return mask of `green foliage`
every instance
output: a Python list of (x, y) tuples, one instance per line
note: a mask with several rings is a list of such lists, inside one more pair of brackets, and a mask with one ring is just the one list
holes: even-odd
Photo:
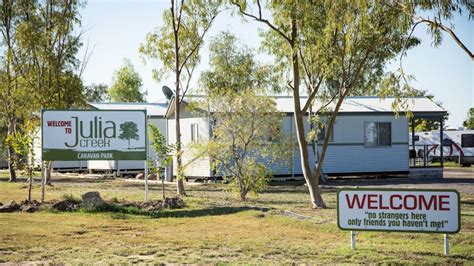
[(241, 200), (245, 201), (248, 193), (258, 193), (266, 187), (270, 174), (270, 165), (287, 164), (292, 154), (290, 139), (283, 134), (281, 127), (283, 115), (277, 111), (275, 103), (272, 99), (266, 96), (256, 94), (253, 90), (247, 90), (239, 92), (229, 92), (225, 94), (209, 96), (201, 105), (207, 106), (209, 103), (211, 110), (220, 110), (210, 114), (214, 122), (212, 128), (213, 136), (211, 140), (192, 145), (196, 154), (209, 157), (212, 162), (213, 169), (217, 171), (218, 175), (223, 175), (228, 183), (230, 190), (238, 193)]
[(454, 28), (450, 23), (456, 13), (460, 15), (464, 12), (467, 12), (469, 20), (474, 17), (474, 3), (469, 0), (433, 0), (431, 1), (396, 1), (390, 6), (412, 19), (413, 29), (421, 23), (427, 25), (427, 32), (432, 36), (432, 44), (436, 47), (440, 45), (443, 40), (443, 31), (448, 32)]
[(269, 91), (280, 91), (279, 76), (274, 71), (272, 66), (260, 64), (254, 60), (255, 56), (253, 51), (246, 46), (239, 46), (237, 38), (229, 31), (220, 33), (211, 40), (209, 45), (211, 70), (201, 73), (200, 81), (207, 94), (220, 93), (230, 90), (234, 91), (245, 90), (251, 90), (255, 88), (263, 88)]
[(88, 102), (105, 102), (110, 101), (110, 96), (108, 92), (108, 85), (104, 84), (92, 84), (90, 85), (85, 87), (83, 92), (85, 101)]
[(128, 141), (128, 147), (130, 150), (130, 140), (138, 140), (139, 138), (137, 124), (131, 121), (129, 121), (122, 123), (120, 126), (120, 132), (119, 139), (126, 140)]
[[(363, 95), (372, 91), (373, 86), (382, 76), (385, 64), (407, 47), (406, 42), (413, 46), (418, 42), (411, 38), (408, 32), (412, 24), (410, 16), (400, 12), (389, 5), (374, 1), (267, 1), (263, 3), (258, 0), (255, 8), (250, 8), (245, 0), (232, 0), (233, 5), (237, 7), (240, 13), (267, 26), (267, 31), (263, 32), (264, 39), (263, 48), (276, 58), (275, 70), (281, 72), (296, 102), (300, 102), (300, 93), (306, 92), (309, 97), (308, 103), (301, 106), (295, 105), (295, 121), (299, 147), (303, 151), (308, 145), (301, 119), (314, 105), (318, 108), (311, 110), (317, 116), (329, 111), (330, 117), (325, 127), (331, 131), (343, 101), (348, 96), (354, 94)], [(330, 135), (326, 134), (315, 174), (313, 173), (308, 153), (302, 152), (302, 166), (305, 170), (305, 177), (312, 196), (311, 201), (314, 207), (326, 207), (318, 190), (319, 182)], [(271, 14), (271, 20), (267, 16), (267, 10)], [(309, 138), (314, 139), (315, 133)]]
[(35, 155), (33, 145), (34, 141), (35, 131), (37, 127), (37, 121), (33, 120), (24, 123), (26, 124), (22, 127), (22, 131), (18, 130), (8, 135), (5, 141), (10, 148), (14, 150), (15, 154), (15, 166), (19, 167), (26, 171), (28, 178), (29, 183), (28, 190), (28, 201), (32, 201), (32, 188), (34, 168), (34, 163)]
[(172, 146), (166, 145), (166, 140), (162, 133), (158, 129), (155, 125), (149, 123), (148, 128), (148, 133), (150, 145), (154, 152), (154, 157), (150, 159), (156, 163), (158, 169), (157, 173), (160, 173), (159, 169), (167, 166), (171, 164), (172, 160), (170, 154), (172, 150)]
[(124, 65), (114, 73), (112, 84), (109, 89), (108, 92), (112, 101), (115, 102), (145, 102), (146, 92), (141, 92), (142, 84), (142, 80), (138, 73), (135, 70), (133, 66), (129, 60), (125, 58)]
[(35, 98), (36, 108), (68, 108), (83, 104), (82, 90), (83, 86), (80, 76), (83, 66), (77, 56), (78, 51), (82, 47), (80, 28), (81, 24), (79, 10), (84, 5), (84, 1), (28, 1), (19, 5), (15, 8), (19, 13), (19, 22), (16, 29), (16, 44), (19, 48), (15, 54), (18, 64), (22, 64), (18, 68), (18, 72), (21, 76), (26, 86), (30, 87)]
[[(175, 100), (175, 110), (179, 110), (181, 99), (188, 89), (194, 71), (200, 60), (199, 53), (205, 35), (208, 31), (217, 15), (220, 11), (222, 0), (213, 0), (209, 1), (195, 0), (171, 0), (171, 7), (165, 10), (162, 15), (163, 21), (162, 25), (151, 32), (147, 34), (145, 42), (140, 46), (139, 51), (145, 61), (155, 60), (161, 63), (160, 67), (153, 70), (153, 78), (160, 81), (165, 74), (173, 73), (175, 84), (174, 90)], [(185, 195), (183, 180), (184, 178), (184, 168), (182, 164), (182, 155), (179, 111), (175, 111), (176, 129), (176, 171), (178, 192), (179, 195)]]
[(209, 29), (218, 13), (222, 0), (202, 1), (189, 0), (185, 1), (177, 1), (173, 0), (171, 8), (164, 11), (162, 15), (163, 21), (162, 25), (146, 35), (146, 39), (140, 46), (139, 51), (145, 61), (157, 60), (161, 63), (160, 67), (153, 70), (153, 76), (157, 81), (161, 81), (166, 74), (173, 73), (177, 76), (181, 84), (187, 84), (200, 60), (199, 51), (203, 43), (203, 38)]
[(470, 108), (468, 113), (467, 114), (467, 118), (464, 122), (463, 120), (463, 126), (468, 129), (474, 129), (474, 108)]
[(32, 146), (33, 139), (29, 135), (23, 134), (19, 132), (15, 132), (12, 134), (8, 135), (5, 141), (5, 142), (13, 148), (16, 154), (20, 156), (25, 157), (29, 156), (32, 151), (33, 151)]
[[(0, 124), (7, 126), (7, 133), (12, 141), (22, 135), (22, 123), (34, 119), (34, 114), (39, 112), (40, 108), (66, 108), (83, 105), (82, 91), (83, 87), (80, 75), (83, 66), (77, 58), (77, 53), (82, 45), (81, 41), (79, 9), (83, 6), (83, 1), (17, 1), (7, 0), (0, 2), (0, 32), (1, 53), (0, 60), (0, 101), (3, 105), (0, 109)], [(15, 158), (14, 149), (7, 146), (10, 162)], [(14, 180), (14, 170), (11, 169), (11, 179)]]

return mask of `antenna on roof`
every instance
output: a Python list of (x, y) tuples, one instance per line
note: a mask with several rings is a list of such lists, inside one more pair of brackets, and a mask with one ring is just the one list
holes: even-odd
[(162, 91), (166, 98), (168, 102), (174, 97), (174, 94), (172, 90), (167, 86), (163, 86), (162, 89)]

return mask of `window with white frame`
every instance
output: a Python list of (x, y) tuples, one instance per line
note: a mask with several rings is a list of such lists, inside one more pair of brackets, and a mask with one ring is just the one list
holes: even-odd
[(391, 135), (391, 122), (365, 122), (364, 127), (364, 139), (365, 147), (384, 147), (391, 146), (392, 142)]
[(198, 123), (195, 123), (191, 124), (191, 141), (194, 142), (198, 142), (199, 138), (199, 130)]

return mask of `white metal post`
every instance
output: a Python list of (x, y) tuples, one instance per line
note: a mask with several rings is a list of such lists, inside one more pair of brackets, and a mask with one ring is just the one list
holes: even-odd
[(355, 231), (350, 231), (351, 239), (351, 249), (354, 250), (356, 249), (356, 235)]
[[(147, 202), (148, 200), (148, 160), (149, 156), (148, 151), (149, 150), (148, 143), (148, 120), (148, 115), (146, 115), (145, 132), (145, 142), (146, 158), (144, 164), (144, 172), (145, 190), (145, 197), (144, 201)], [(145, 111), (146, 113), (146, 109), (145, 107)]]
[(444, 254), (445, 256), (449, 256), (449, 238), (448, 234), (444, 234)]
[(145, 162), (144, 174), (145, 186), (145, 203), (148, 199), (148, 163), (146, 159)]

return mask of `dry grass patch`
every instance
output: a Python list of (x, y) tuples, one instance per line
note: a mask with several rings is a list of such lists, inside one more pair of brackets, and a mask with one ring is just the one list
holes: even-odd
[[(188, 187), (189, 196), (185, 198), (187, 208), (174, 210), (165, 210), (156, 217), (111, 212), (101, 213), (78, 212), (72, 213), (58, 213), (46, 210), (31, 214), (20, 213), (0, 214), (0, 262), (12, 262), (39, 261), (59, 263), (93, 263), (99, 261), (114, 263), (166, 262), (171, 263), (279, 263), (365, 263), (369, 262), (388, 263), (464, 263), (474, 261), (474, 195), (462, 194), (462, 231), (451, 238), (452, 256), (446, 258), (442, 254), (442, 235), (429, 234), (375, 233), (360, 233), (357, 237), (358, 250), (350, 251), (349, 232), (340, 231), (336, 226), (335, 189), (325, 189), (324, 197), (330, 208), (322, 210), (313, 210), (309, 208), (308, 196), (305, 187), (287, 185), (271, 186), (258, 197), (250, 200), (247, 205), (271, 207), (269, 211), (263, 212), (246, 208), (225, 190), (221, 184), (208, 184)], [(54, 177), (53, 182), (54, 186), (47, 189), (47, 201), (60, 200), (65, 194), (78, 197), (86, 191), (98, 191), (105, 200), (119, 200), (138, 201), (143, 199), (143, 185), (120, 180), (83, 180), (79, 178)], [(26, 197), (26, 183), (10, 183), (1, 180), (0, 185), (0, 203), (12, 199), (19, 201)], [(309, 219), (296, 219), (281, 215), (285, 209), (309, 217)], [(151, 195), (153, 199), (161, 199), (160, 185), (151, 185)], [(166, 186), (166, 194), (174, 195), (174, 186)], [(39, 185), (34, 186), (34, 198), (39, 199)]]

